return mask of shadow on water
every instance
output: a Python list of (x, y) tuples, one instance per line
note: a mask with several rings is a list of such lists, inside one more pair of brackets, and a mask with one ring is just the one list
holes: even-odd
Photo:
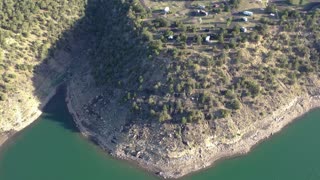
[(66, 103), (65, 104), (66, 89), (65, 85), (61, 85), (57, 90), (55, 94), (44, 108), (43, 110), (45, 119), (57, 122), (60, 125), (64, 128), (70, 131), (75, 132), (80, 132), (76, 126), (72, 119), (73, 118), (69, 112)]
[[(141, 70), (135, 68), (135, 72), (125, 70), (133, 67), (141, 69), (134, 60), (145, 55), (147, 50), (142, 44), (128, 16), (129, 10), (129, 5), (123, 5), (121, 1), (117, 0), (77, 0), (81, 2), (85, 1), (86, 5), (84, 11), (84, 15), (68, 30), (64, 32), (56, 43), (49, 50), (48, 56), (38, 66), (34, 68), (34, 77), (32, 78), (35, 95), (41, 102), (40, 108), (46, 104), (45, 98), (49, 95), (50, 91), (62, 84), (67, 84), (69, 79), (74, 77), (73, 72), (79, 72), (81, 63), (90, 60), (91, 66), (95, 68), (92, 73), (94, 77), (98, 79), (99, 83), (105, 85), (109, 83), (114, 86), (110, 79), (114, 81), (118, 78), (128, 77), (132, 77)], [(53, 112), (59, 109), (58, 105), (50, 105), (45, 111)], [(63, 126), (69, 129), (74, 129), (67, 125)], [(62, 103), (56, 103), (60, 106)], [(59, 92), (57, 96), (61, 96)]]
[[(91, 33), (87, 33), (95, 30), (91, 29), (92, 23), (89, 17), (86, 17), (97, 7), (96, 3), (101, 2), (96, 0), (79, 0), (79, 2), (86, 2), (86, 4), (83, 16), (74, 23), (71, 28), (63, 32), (60, 37), (51, 47), (48, 51), (47, 57), (38, 65), (34, 69), (34, 75), (32, 79), (34, 90), (33, 94), (40, 100), (39, 108), (43, 110), (46, 119), (58, 122), (65, 129), (75, 132), (79, 132), (72, 119), (65, 102), (66, 90), (66, 84), (72, 76), (72, 68), (79, 62), (75, 62), (81, 57), (81, 53), (86, 51), (94, 45), (93, 41), (95, 34)], [(48, 97), (56, 88), (56, 94), (48, 101)]]

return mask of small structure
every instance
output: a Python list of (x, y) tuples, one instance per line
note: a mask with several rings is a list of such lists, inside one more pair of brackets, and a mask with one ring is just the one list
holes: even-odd
[(170, 12), (170, 8), (169, 7), (165, 7), (164, 10), (165, 15), (166, 14)]
[(246, 33), (247, 32), (247, 28), (246, 27), (242, 27), (241, 26), (240, 31)]
[(208, 16), (209, 13), (203, 10), (197, 10), (197, 14), (204, 16)]
[(172, 36), (171, 34), (169, 37), (168, 35), (168, 40), (173, 40), (174, 38), (173, 34)]
[(249, 21), (248, 20), (248, 18), (246, 17), (242, 17), (241, 20), (245, 22)]
[(244, 11), (243, 14), (247, 16), (253, 16), (253, 12), (249, 11)]
[(209, 43), (213, 43), (213, 38), (215, 38), (211, 35), (208, 35), (207, 37), (206, 35), (205, 42)]
[(206, 36), (205, 40), (206, 42), (210, 42), (211, 37), (210, 36)]

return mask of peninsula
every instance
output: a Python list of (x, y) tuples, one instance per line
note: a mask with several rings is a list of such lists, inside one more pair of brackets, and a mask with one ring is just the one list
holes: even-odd
[(165, 178), (177, 178), (212, 165), (216, 160), (246, 153), (259, 142), (271, 136), (298, 117), (311, 110), (320, 106), (320, 16), (319, 3), (315, 0), (261, 0), (195, 1), (183, 0), (179, 1), (133, 0), (64, 0), (60, 1), (46, 0), (39, 2), (28, 0), (18, 1), (9, 0), (0, 2), (0, 144), (11, 135), (25, 127), (39, 117), (42, 108), (54, 93), (59, 85), (64, 84), (67, 88), (66, 102), (77, 126), (83, 134), (113, 156), (135, 162), (140, 166)]

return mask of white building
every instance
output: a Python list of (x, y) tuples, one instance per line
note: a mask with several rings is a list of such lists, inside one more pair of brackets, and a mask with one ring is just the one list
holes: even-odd
[(253, 16), (253, 12), (249, 11), (244, 11), (243, 14), (247, 16)]
[(197, 13), (200, 15), (208, 16), (209, 13), (207, 11), (201, 10), (197, 10)]
[(170, 8), (169, 7), (165, 7), (164, 10), (164, 11), (166, 14), (170, 12)]
[(248, 18), (246, 17), (242, 17), (241, 20), (245, 22), (249, 21), (248, 20)]
[(212, 38), (210, 36), (206, 36), (205, 40), (206, 42), (210, 42), (210, 38)]
[(247, 28), (246, 27), (242, 27), (241, 26), (240, 31), (246, 33), (247, 32)]

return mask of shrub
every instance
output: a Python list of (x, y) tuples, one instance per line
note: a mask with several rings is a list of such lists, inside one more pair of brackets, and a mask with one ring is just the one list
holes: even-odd
[(230, 114), (231, 112), (229, 110), (225, 109), (220, 109), (219, 111), (218, 109), (217, 116), (219, 118), (227, 118)]
[(159, 122), (163, 122), (169, 120), (173, 119), (172, 118), (168, 112), (167, 106), (164, 106), (162, 111), (160, 112), (159, 117)]
[(265, 12), (268, 13), (275, 13), (276, 11), (276, 5), (274, 4), (270, 4), (266, 7)]
[(228, 101), (227, 107), (231, 109), (237, 110), (240, 109), (241, 105), (242, 104), (238, 101), (240, 100), (235, 99), (233, 100), (229, 102)]
[(143, 40), (148, 41), (152, 41), (153, 39), (153, 35), (149, 30), (148, 32), (147, 28), (144, 28), (142, 32), (142, 34)]
[(158, 18), (157, 18), (154, 20), (153, 21), (155, 27), (166, 27), (170, 26), (170, 23), (167, 19), (160, 17)]
[(159, 53), (162, 49), (163, 44), (161, 40), (155, 40), (151, 42), (150, 45), (151, 49), (157, 54), (159, 54)]
[(241, 85), (245, 88), (247, 88), (250, 94), (254, 97), (258, 96), (260, 93), (260, 86), (254, 81), (245, 80), (241, 82)]
[(203, 120), (204, 120), (204, 116), (203, 112), (202, 112), (198, 110), (193, 110), (195, 111), (191, 111), (189, 114), (188, 118), (189, 122), (197, 122)]
[(183, 117), (182, 116), (181, 122), (182, 124), (186, 124), (187, 122), (187, 118)]
[(194, 36), (194, 39), (197, 44), (200, 45), (202, 44), (202, 37), (198, 34)]
[(0, 101), (5, 101), (6, 99), (6, 94), (0, 92)]

